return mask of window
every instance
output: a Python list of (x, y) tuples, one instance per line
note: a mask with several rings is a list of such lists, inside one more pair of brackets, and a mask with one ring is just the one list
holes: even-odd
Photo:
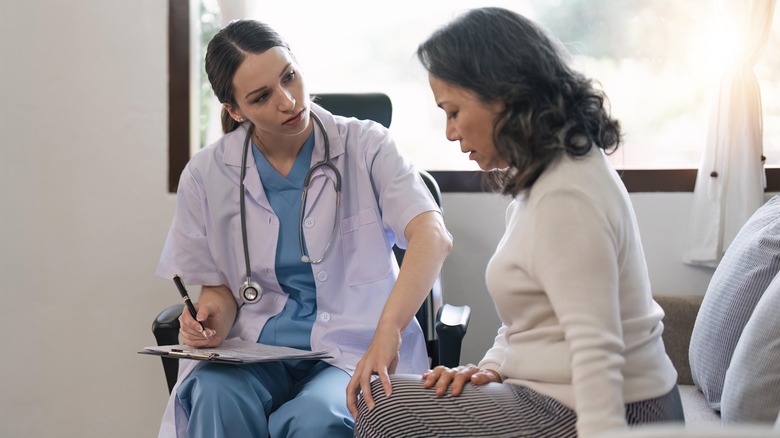
[[(308, 4), (306, 13), (291, 13), (289, 4), (277, 2), (247, 2), (247, 17), (262, 17), (288, 40), (306, 75), (311, 92), (382, 91), (390, 95), (395, 109), (391, 130), (398, 144), (419, 166), (445, 176), (479, 169), (461, 155), (457, 146), (444, 138), (444, 113), (434, 105), (425, 73), (413, 55), (418, 43), (438, 27), (468, 8), (490, 4), (514, 9), (545, 25), (565, 43), (574, 56), (575, 66), (602, 85), (610, 99), (612, 112), (622, 123), (625, 133), (625, 144), (611, 158), (631, 190), (692, 191), (707, 130), (711, 94), (716, 88), (723, 48), (728, 42), (718, 40), (719, 11), (713, 0), (691, 0), (683, 3), (672, 0), (548, 0), (502, 1), (452, 0), (445, 2), (399, 0), (377, 7), (358, 0), (338, 0)], [(764, 109), (765, 151), (768, 166), (780, 163), (780, 56), (763, 56), (755, 70), (761, 85)], [(194, 144), (208, 143), (220, 133), (206, 113), (219, 107), (213, 102), (207, 81), (200, 85), (202, 110)], [(216, 0), (192, 0), (198, 5), (201, 42), (207, 41), (220, 25)], [(780, 23), (771, 34), (767, 53), (780, 52)], [(196, 65), (203, 71), (201, 51)], [(768, 182), (776, 187), (773, 171)], [(169, 0), (173, 4), (190, 0)]]

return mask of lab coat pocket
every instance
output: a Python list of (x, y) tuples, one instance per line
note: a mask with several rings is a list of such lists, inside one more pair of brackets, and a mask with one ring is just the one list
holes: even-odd
[[(373, 340), (373, 335), (360, 334), (349, 332), (345, 332), (340, 335), (338, 339), (338, 346), (354, 348), (364, 351), (367, 350)], [(412, 345), (414, 341), (419, 341), (420, 337), (414, 333), (403, 332), (402, 337), (402, 345)]]
[(352, 286), (375, 282), (386, 278), (392, 271), (391, 263), (388, 252), (384, 231), (379, 220), (378, 212), (374, 209), (368, 208), (359, 211), (357, 215), (346, 218), (341, 221), (341, 229), (343, 241), (343, 253), (346, 264), (346, 280)]
[(373, 338), (370, 336), (362, 335), (354, 333), (347, 332), (340, 335), (338, 341), (338, 345), (343, 348), (349, 350), (360, 351), (362, 355), (367, 350), (370, 345)]

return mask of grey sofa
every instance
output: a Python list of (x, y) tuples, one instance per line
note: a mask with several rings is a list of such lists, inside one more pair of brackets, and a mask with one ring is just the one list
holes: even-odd
[[(767, 428), (776, 423), (780, 427), (780, 320), (776, 315), (780, 305), (780, 196), (773, 196), (750, 217), (729, 245), (713, 274), (705, 294), (694, 296), (654, 296), (665, 312), (663, 338), (667, 352), (678, 372), (678, 385), (681, 395), (687, 427), (745, 428)], [(776, 429), (773, 436), (780, 436), (780, 429)]]
[(608, 432), (598, 438), (780, 438), (780, 416), (776, 425), (758, 424), (723, 425), (719, 413), (710, 408), (703, 393), (695, 387), (691, 373), (689, 357), (689, 347), (694, 325), (703, 299), (703, 295), (670, 296), (660, 295), (653, 298), (665, 310), (663, 338), (666, 350), (678, 372), (678, 386), (681, 397), (686, 421), (686, 425), (666, 424), (645, 425), (626, 431)]
[(655, 300), (665, 310), (663, 338), (666, 350), (678, 372), (678, 386), (683, 404), (686, 423), (690, 425), (701, 424), (721, 424), (720, 414), (709, 407), (703, 394), (697, 390), (692, 379), (689, 361), (689, 346), (694, 325), (703, 296), (692, 296), (654, 296)]

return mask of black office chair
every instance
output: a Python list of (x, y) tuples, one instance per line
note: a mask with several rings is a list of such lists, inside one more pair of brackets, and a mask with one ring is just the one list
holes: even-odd
[[(422, 328), (426, 341), (426, 345), (432, 368), (440, 364), (450, 367), (459, 365), (462, 340), (467, 330), (470, 316), (470, 306), (456, 306), (443, 303), (440, 282), (437, 278), (435, 285), (415, 316)], [(392, 105), (388, 96), (381, 93), (368, 93), (356, 94), (341, 93), (337, 94), (318, 94), (315, 102), (332, 112), (343, 116), (374, 120), (389, 128), (392, 116)], [(175, 304), (163, 310), (155, 319), (152, 325), (152, 330), (158, 345), (171, 345), (179, 343), (179, 317), (183, 310), (183, 304)], [(162, 358), (169, 393), (177, 380), (178, 359)], [(431, 192), (437, 204), (441, 207), (441, 194), (438, 184), (428, 172), (420, 171), (421, 177)], [(404, 250), (394, 246), (393, 250), (400, 266), (403, 262)]]

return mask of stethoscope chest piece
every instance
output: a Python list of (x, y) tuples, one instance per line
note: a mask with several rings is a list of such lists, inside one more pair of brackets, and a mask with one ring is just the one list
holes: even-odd
[(263, 294), (263, 289), (257, 282), (253, 281), (248, 277), (245, 282), (241, 285), (239, 289), (239, 293), (244, 302), (248, 304), (253, 304), (258, 302), (261, 298)]

